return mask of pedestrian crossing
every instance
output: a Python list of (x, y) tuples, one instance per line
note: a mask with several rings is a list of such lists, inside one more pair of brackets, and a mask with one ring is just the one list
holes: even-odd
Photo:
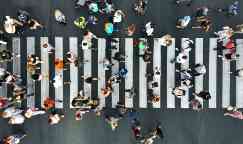
[[(194, 47), (192, 51), (187, 53), (190, 58), (183, 67), (178, 67), (178, 65), (170, 62), (177, 56), (176, 46), (183, 46), (183, 42), (188, 38), (173, 39), (171, 45), (167, 47), (161, 46), (157, 38), (153, 39), (153, 45), (151, 48), (153, 52), (151, 67), (149, 67), (150, 63), (144, 62), (143, 58), (138, 55), (144, 55), (144, 49), (139, 49), (133, 44), (139, 39), (127, 38), (117, 38), (118, 43), (115, 44), (116, 50), (109, 47), (109, 41), (103, 38), (95, 39), (91, 49), (83, 49), (80, 54), (79, 38), (75, 37), (64, 38), (62, 37), (55, 37), (53, 46), (49, 37), (40, 37), (40, 39), (33, 37), (28, 37), (25, 39), (14, 37), (10, 46), (12, 51), (16, 54), (20, 54), (20, 57), (15, 57), (11, 63), (7, 63), (13, 68), (9, 71), (26, 78), (27, 94), (35, 93), (34, 96), (27, 97), (27, 107), (33, 107), (38, 105), (38, 102), (42, 106), (46, 97), (54, 97), (56, 102), (55, 106), (59, 109), (66, 107), (73, 108), (71, 104), (73, 98), (76, 97), (82, 88), (85, 96), (92, 98), (100, 98), (100, 107), (105, 107), (108, 105), (114, 108), (118, 102), (123, 102), (127, 108), (165, 108), (170, 109), (179, 108), (186, 109), (190, 108), (189, 103), (189, 97), (195, 90), (196, 94), (202, 90), (207, 90), (211, 93), (211, 98), (206, 105), (202, 100), (204, 108), (223, 108), (229, 105), (235, 105), (240, 108), (243, 108), (243, 79), (236, 77), (232, 77), (229, 72), (234, 70), (231, 65), (235, 65), (236, 69), (243, 68), (243, 57), (240, 56), (238, 61), (223, 61), (217, 57), (218, 53), (215, 49), (217, 46), (217, 38), (211, 38), (207, 40), (201, 38), (194, 38)], [(205, 64), (207, 68), (207, 75), (195, 77), (194, 82), (194, 87), (190, 90), (186, 90), (186, 95), (180, 99), (176, 98), (172, 93), (172, 89), (175, 87), (178, 80), (176, 69), (188, 68), (197, 63)], [(40, 82), (31, 80), (31, 76), (27, 71), (24, 75), (22, 70), (27, 68), (20, 63), (24, 56), (20, 51), (25, 47), (20, 43), (26, 43), (27, 55), (34, 54), (40, 57), (43, 62), (41, 64), (41, 73), (44, 77)], [(101, 95), (101, 89), (105, 87), (107, 77), (118, 73), (123, 64), (129, 72), (122, 83), (114, 84), (110, 98)], [(67, 67), (67, 71), (62, 69), (52, 68), (50, 64), (54, 64), (56, 59), (63, 60), (65, 53), (70, 51), (80, 59), (81, 55), (83, 61), (82, 66), (77, 67), (73, 64)], [(153, 81), (157, 82), (158, 86), (153, 89), (153, 95), (159, 95), (160, 101), (151, 104), (148, 94), (149, 90), (148, 80), (147, 76), (148, 72), (157, 69), (161, 70), (161, 73), (153, 77)], [(115, 55), (118, 51), (125, 55), (125, 63), (112, 60), (113, 65), (110, 70), (105, 69), (104, 59)], [(49, 74), (51, 69), (54, 69), (54, 75), (60, 74), (62, 86), (54, 87), (51, 81), (55, 76)], [(236, 39), (237, 49), (237, 54), (243, 55), (243, 39)], [(11, 94), (11, 91), (7, 91), (7, 87), (3, 84), (0, 89), (0, 94), (3, 95)], [(90, 83), (85, 82), (84, 77), (97, 77), (97, 81)], [(44, 48), (44, 43), (56, 50), (51, 57), (48, 48)], [(135, 87), (135, 94), (132, 98), (129, 92), (124, 91)], [(166, 49), (166, 58), (161, 57), (163, 49)], [(161, 77), (166, 77), (166, 81), (161, 81)], [(36, 88), (36, 83), (40, 83), (40, 88)], [(64, 85), (66, 80), (69, 81), (68, 85)], [(144, 37), (139, 40), (148, 41)], [(80, 71), (84, 75), (81, 79)], [(166, 91), (161, 91), (164, 86)], [(7, 67), (1, 63), (1, 67)], [(65, 43), (68, 43), (67, 47), (65, 47)], [(35, 47), (37, 43), (40, 47)], [(163, 74), (162, 69), (166, 69)]]

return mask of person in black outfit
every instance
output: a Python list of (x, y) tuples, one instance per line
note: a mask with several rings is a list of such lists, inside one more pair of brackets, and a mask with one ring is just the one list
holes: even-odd
[(200, 93), (196, 94), (195, 95), (202, 98), (204, 100), (209, 100), (211, 97), (210, 93), (207, 91), (201, 91)]

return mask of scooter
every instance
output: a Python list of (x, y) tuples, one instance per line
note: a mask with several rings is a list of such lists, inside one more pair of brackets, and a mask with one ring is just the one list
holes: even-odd
[(55, 9), (54, 14), (55, 19), (59, 24), (63, 24), (66, 25), (67, 23), (66, 17), (65, 16), (62, 12), (61, 10), (57, 9)]

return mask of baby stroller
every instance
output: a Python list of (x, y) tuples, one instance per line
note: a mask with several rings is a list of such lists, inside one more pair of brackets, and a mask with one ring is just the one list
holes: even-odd
[(55, 20), (60, 24), (62, 24), (66, 25), (67, 23), (65, 15), (58, 9), (55, 9), (54, 14)]

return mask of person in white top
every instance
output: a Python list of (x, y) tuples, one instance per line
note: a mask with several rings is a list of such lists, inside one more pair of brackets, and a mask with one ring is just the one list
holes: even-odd
[(160, 38), (159, 37), (159, 41), (160, 45), (167, 47), (171, 45), (172, 43), (172, 36), (168, 34), (165, 35)]
[(77, 56), (72, 52), (70, 51), (66, 53), (65, 56), (67, 60), (67, 61), (69, 64), (73, 64), (76, 65), (78, 60)]
[(215, 32), (215, 35), (218, 36), (218, 40), (219, 42), (224, 41), (226, 41), (233, 36), (234, 32), (233, 29), (228, 26), (227, 26), (223, 27), (223, 29), (221, 31)]
[(152, 24), (153, 23), (149, 22), (145, 25), (145, 29), (147, 36), (152, 36), (154, 31), (154, 27), (153, 29)]
[(21, 114), (17, 114), (19, 115), (15, 115), (10, 118), (8, 122), (8, 123), (13, 125), (18, 124), (23, 124), (25, 120), (25, 117)]
[(181, 54), (180, 52), (176, 58), (176, 62), (182, 64), (186, 63), (188, 60), (188, 56), (183, 52), (181, 52)]
[(54, 114), (50, 114), (52, 115), (49, 115), (48, 119), (48, 123), (51, 125), (58, 124), (61, 120), (62, 117), (63, 119), (64, 115)]
[(23, 112), (23, 110), (15, 108), (16, 107), (10, 107), (6, 108), (2, 113), (1, 116), (4, 118), (9, 118), (15, 115), (17, 115)]
[(26, 114), (24, 114), (26, 118), (31, 118), (33, 116), (44, 114), (45, 114), (45, 111), (44, 110), (40, 110), (37, 108), (28, 108), (25, 113)]
[(58, 88), (62, 86), (63, 85), (63, 81), (62, 76), (61, 74), (56, 74), (53, 80), (54, 80), (54, 83), (53, 84), (55, 88)]
[(113, 23), (118, 23), (122, 22), (122, 18), (126, 16), (125, 15), (121, 10), (116, 10), (113, 17)]
[(16, 31), (16, 26), (23, 26), (23, 24), (17, 20), (10, 17), (11, 16), (7, 16), (5, 17), (6, 19), (4, 22), (4, 28), (7, 33), (14, 34)]

